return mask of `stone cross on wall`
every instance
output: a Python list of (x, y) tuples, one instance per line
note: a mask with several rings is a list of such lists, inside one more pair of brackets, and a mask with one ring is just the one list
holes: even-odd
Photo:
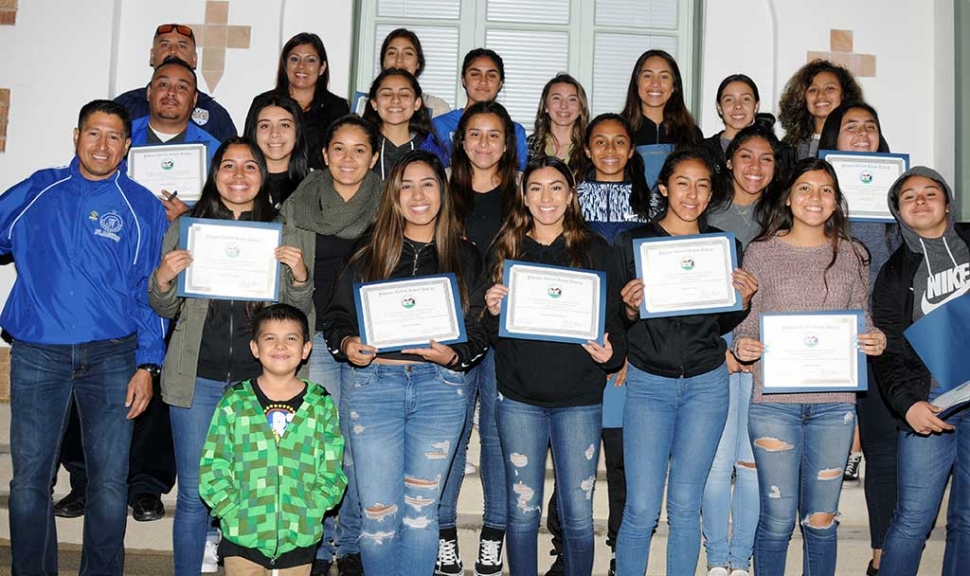
[(215, 91), (217, 85), (224, 73), (226, 52), (227, 48), (236, 49), (248, 49), (250, 46), (251, 26), (228, 25), (229, 7), (229, 0), (206, 0), (205, 20), (203, 24), (196, 24), (190, 25), (195, 33), (198, 47), (202, 49), (201, 66), (201, 72), (210, 92)]
[(809, 51), (807, 55), (807, 62), (817, 59), (825, 59), (845, 67), (857, 77), (876, 77), (876, 56), (872, 54), (858, 54), (853, 52), (853, 31), (831, 29), (830, 34), (830, 52), (817, 52)]

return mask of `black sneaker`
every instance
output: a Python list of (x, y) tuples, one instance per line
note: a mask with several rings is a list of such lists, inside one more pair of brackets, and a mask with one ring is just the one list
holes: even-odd
[(332, 565), (332, 561), (328, 560), (319, 559), (315, 559), (312, 565), (311, 569), (310, 576), (328, 576)]
[(364, 572), (362, 566), (360, 554), (350, 554), (337, 559), (338, 573), (339, 576), (363, 576)]
[(454, 528), (441, 530), (439, 534), (439, 546), (437, 559), (434, 572), (434, 576), (462, 576), (464, 572), (463, 564), (461, 560), (458, 545), (457, 530)]
[(551, 554), (556, 558), (553, 564), (550, 568), (545, 574), (545, 576), (564, 576), (565, 572), (564, 567), (564, 560), (562, 555), (555, 552), (554, 550)]
[(844, 483), (859, 483), (860, 479), (859, 471), (861, 462), (863, 455), (861, 452), (856, 452), (850, 454), (847, 460), (843, 476)]
[(503, 566), (503, 552), (504, 532), (488, 528), (484, 528), (481, 535), (478, 559), (475, 565), (475, 576), (496, 576), (502, 574)]

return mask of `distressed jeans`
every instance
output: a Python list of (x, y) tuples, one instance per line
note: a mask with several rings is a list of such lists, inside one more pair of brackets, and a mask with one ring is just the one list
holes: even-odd
[(365, 368), (354, 368), (354, 385), (347, 390), (349, 441), (352, 450), (359, 496), (362, 509), (360, 551), (365, 573), (384, 576), (427, 576), (433, 572), (438, 548), (438, 507), (442, 488), (458, 444), (466, 414), (465, 374), (431, 364), (394, 365), (372, 364)]
[(764, 402), (752, 404), (749, 414), (749, 430), (758, 471), (761, 500), (761, 512), (754, 548), (754, 567), (758, 576), (784, 576), (788, 547), (797, 517), (802, 518), (803, 550), (803, 575), (808, 576), (834, 576), (837, 556), (837, 520), (844, 468), (853, 439), (856, 419), (854, 405), (842, 403), (816, 404), (788, 404)]

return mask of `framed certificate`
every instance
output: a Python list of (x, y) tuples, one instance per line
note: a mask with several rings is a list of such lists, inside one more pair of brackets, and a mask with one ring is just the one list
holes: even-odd
[(860, 221), (894, 222), (895, 220), (888, 207), (887, 195), (891, 185), (909, 168), (909, 154), (847, 152), (826, 150), (821, 150), (818, 155), (832, 165), (838, 177), (840, 187), (846, 199), (849, 209), (848, 214), (849, 220)]
[(354, 294), (361, 341), (377, 348), (382, 352), (394, 351), (412, 347), (426, 347), (431, 340), (444, 344), (466, 342), (466, 335), (460, 299), (454, 274), (447, 273), (399, 280), (358, 283), (354, 284)]
[(208, 153), (205, 144), (191, 144), (155, 145), (131, 147), (128, 154), (128, 176), (151, 191), (160, 199), (162, 190), (172, 193), (177, 192), (180, 199), (191, 205), (198, 201), (207, 176)]
[(499, 335), (503, 337), (584, 344), (591, 340), (602, 345), (605, 327), (606, 287), (606, 272), (537, 264), (506, 259), (502, 276), (509, 289), (508, 295), (503, 299), (499, 321)]
[(864, 313), (860, 310), (781, 313), (762, 313), (760, 319), (760, 333), (765, 349), (761, 359), (763, 393), (859, 392), (867, 390), (867, 371), (864, 353), (858, 347), (857, 336), (865, 331)]
[(280, 265), (275, 256), (275, 249), (282, 244), (282, 224), (212, 219), (200, 219), (184, 217), (180, 220), (180, 236), (179, 247), (192, 253), (192, 263), (178, 278), (178, 296), (217, 299), (277, 301), (279, 296)]
[(731, 274), (737, 266), (737, 251), (734, 234), (730, 233), (719, 233), (683, 236), (634, 239), (633, 244), (637, 276), (644, 280), (644, 294), (640, 312), (641, 318), (714, 313), (742, 310), (742, 299), (739, 292), (733, 287)]

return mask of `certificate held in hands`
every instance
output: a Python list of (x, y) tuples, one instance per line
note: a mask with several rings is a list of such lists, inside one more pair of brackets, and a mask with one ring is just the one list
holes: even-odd
[(170, 193), (177, 192), (180, 199), (190, 205), (198, 201), (207, 175), (207, 150), (205, 144), (173, 144), (171, 145), (155, 145), (131, 147), (128, 156), (128, 176), (151, 191), (159, 199), (163, 198), (161, 192), (164, 190)]
[(765, 349), (761, 359), (762, 377), (762, 390), (763, 394), (786, 393), (857, 392), (867, 390), (867, 371), (864, 353), (858, 348), (857, 336), (865, 331), (864, 313), (860, 310), (781, 313), (762, 313), (760, 319), (760, 333)]
[(275, 249), (282, 244), (282, 224), (211, 219), (201, 219), (182, 217), (180, 221), (180, 248), (192, 253), (192, 263), (178, 278), (178, 295), (184, 297), (243, 300), (277, 301), (279, 296), (279, 277), (280, 265), (275, 256)]
[(727, 312), (742, 310), (742, 298), (732, 283), (732, 274), (737, 265), (737, 250), (734, 236), (731, 232), (683, 236), (634, 239), (633, 245), (637, 276), (645, 282), (640, 314), (640, 318), (646, 318)]
[(499, 321), (499, 335), (503, 337), (584, 344), (592, 340), (602, 345), (604, 341), (606, 300), (605, 296), (606, 276), (604, 272), (546, 265), (510, 260), (506, 260), (503, 272), (504, 280), (509, 289), (508, 295), (503, 299)]
[(831, 164), (838, 177), (840, 187), (846, 199), (849, 219), (855, 221), (896, 222), (888, 207), (887, 198), (888, 191), (897, 178), (907, 170), (909, 165), (909, 154), (850, 152), (823, 150), (817, 155)]
[(447, 273), (399, 280), (392, 280), (354, 284), (354, 294), (361, 341), (384, 352), (416, 347), (427, 347), (431, 340), (444, 344), (466, 342), (466, 336), (460, 299), (454, 274)]

